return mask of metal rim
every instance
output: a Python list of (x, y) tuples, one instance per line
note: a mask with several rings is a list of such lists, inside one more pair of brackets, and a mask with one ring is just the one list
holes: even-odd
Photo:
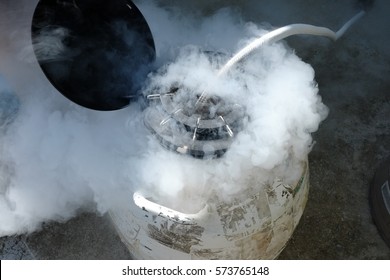
[[(202, 159), (219, 158), (226, 152), (232, 143), (236, 133), (241, 131), (247, 118), (244, 107), (239, 104), (218, 99), (215, 104), (211, 104), (202, 112), (192, 111), (192, 107), (195, 103), (197, 95), (184, 88), (180, 93), (178, 89), (165, 93), (155, 93), (151, 94), (146, 97), (152, 104), (145, 112), (144, 117), (144, 124), (156, 137), (163, 147), (181, 154), (187, 154), (193, 157)], [(214, 106), (219, 109), (208, 110)]]

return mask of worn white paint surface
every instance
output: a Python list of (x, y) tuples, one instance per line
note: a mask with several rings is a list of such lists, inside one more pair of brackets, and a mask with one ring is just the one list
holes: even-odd
[(279, 179), (274, 180), (272, 185), (247, 186), (256, 192), (241, 201), (233, 200), (228, 203), (214, 198), (207, 201), (206, 206), (196, 214), (184, 214), (157, 204), (146, 199), (140, 194), (129, 195), (129, 203), (111, 210), (110, 213), (114, 224), (123, 241), (136, 259), (275, 259), (283, 249), (291, 236), (301, 217), (307, 201), (309, 188), (309, 178), (308, 161), (303, 161), (301, 165), (303, 171), (299, 180), (289, 186)]

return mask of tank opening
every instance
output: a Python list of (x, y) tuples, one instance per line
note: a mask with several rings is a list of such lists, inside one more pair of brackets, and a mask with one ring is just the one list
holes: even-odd
[(146, 110), (144, 120), (146, 125), (152, 132), (163, 146), (168, 149), (181, 154), (187, 154), (197, 158), (216, 158), (222, 156), (228, 149), (237, 133), (242, 130), (244, 124), (247, 117), (244, 107), (239, 104), (215, 95), (210, 95), (208, 99), (200, 106), (195, 106), (201, 94), (192, 93), (189, 89), (174, 87), (170, 91), (165, 93), (149, 94), (147, 97), (151, 104)]

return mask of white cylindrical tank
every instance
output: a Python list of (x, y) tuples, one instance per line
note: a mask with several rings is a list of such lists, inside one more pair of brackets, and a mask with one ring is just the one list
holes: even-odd
[(287, 184), (279, 179), (275, 179), (272, 184), (261, 183), (263, 178), (256, 178), (256, 169), (252, 172), (253, 177), (246, 181), (256, 185), (241, 186), (241, 195), (229, 200), (222, 200), (216, 197), (205, 199), (205, 207), (196, 214), (185, 214), (161, 205), (144, 197), (140, 193), (129, 194), (127, 204), (118, 206), (110, 211), (113, 222), (122, 240), (136, 259), (275, 259), (283, 249), (290, 238), (301, 217), (307, 201), (309, 188), (309, 177), (308, 160), (299, 163), (302, 173), (298, 180), (292, 184)]

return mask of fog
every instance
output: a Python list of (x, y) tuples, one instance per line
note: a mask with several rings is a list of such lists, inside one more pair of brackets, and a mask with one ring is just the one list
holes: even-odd
[[(177, 154), (162, 147), (143, 123), (143, 107), (136, 103), (119, 111), (101, 112), (87, 109), (73, 103), (61, 95), (47, 80), (36, 61), (30, 38), (30, 22), (36, 1), (21, 1), (20, 3), (2, 2), (0, 6), (0, 215), (0, 236), (31, 232), (39, 229), (44, 222), (69, 220), (81, 211), (95, 211), (99, 214), (105, 214), (112, 206), (133, 198), (122, 195), (138, 191), (172, 208), (189, 212), (197, 211), (211, 195), (217, 194), (223, 200), (241, 193), (246, 188), (263, 186), (280, 177), (288, 183), (297, 179), (301, 171), (297, 162), (305, 160), (313, 144), (311, 133), (316, 131), (328, 112), (320, 97), (313, 68), (301, 60), (285, 42), (279, 42), (263, 48), (245, 60), (223, 77), (215, 77), (222, 63), (208, 59), (210, 52), (221, 53), (228, 58), (254, 39), (272, 29), (272, 23), (260, 24), (244, 20), (239, 10), (227, 7), (211, 9), (205, 16), (190, 12), (191, 7), (178, 7), (153, 1), (136, 1), (137, 5), (147, 20), (154, 36), (157, 56), (154, 69), (143, 83), (141, 94), (148, 94), (153, 88), (165, 93), (174, 83), (193, 90), (188, 94), (199, 93), (206, 89), (214, 94), (245, 106), (249, 120), (236, 136), (232, 145), (224, 156), (218, 159), (201, 160)], [(62, 47), (56, 35), (65, 36), (65, 31), (43, 38), (55, 43), (52, 55), (58, 56)], [(255, 183), (248, 186), (247, 180)]]

